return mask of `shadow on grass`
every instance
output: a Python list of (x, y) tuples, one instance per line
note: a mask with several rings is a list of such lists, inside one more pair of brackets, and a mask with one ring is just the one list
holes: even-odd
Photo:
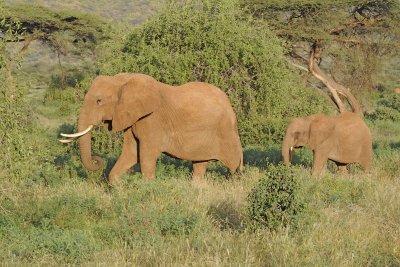
[(206, 214), (211, 217), (218, 228), (222, 230), (232, 230), (239, 231), (245, 229), (245, 221), (243, 217), (233, 203), (229, 201), (225, 200), (224, 201), (210, 206)]
[(75, 130), (75, 125), (73, 124), (67, 123), (65, 123), (61, 125), (57, 128), (57, 138), (59, 138), (61, 133), (73, 133), (77, 130)]
[[(270, 164), (278, 164), (281, 160), (281, 148), (280, 144), (274, 144), (266, 147), (256, 146), (247, 147), (243, 149), (243, 155), (244, 165), (265, 169)], [(156, 168), (156, 176), (163, 179), (169, 177), (190, 176), (193, 170), (192, 161), (178, 159), (165, 154), (161, 154), (157, 161)], [(58, 167), (63, 167), (67, 165), (71, 168), (75, 168), (75, 172), (84, 179), (89, 177), (81, 162), (77, 163), (77, 157), (80, 162), (79, 155), (79, 148), (77, 142), (69, 148), (64, 155), (60, 155), (54, 160), (54, 164)], [(312, 159), (312, 155), (310, 151), (303, 148), (294, 153), (292, 161), (292, 165), (301, 165), (305, 167), (311, 166)], [(210, 161), (207, 167), (207, 173), (220, 178), (226, 178), (230, 176), (229, 170), (219, 161)], [(118, 159), (120, 155), (112, 155), (102, 152), (99, 156), (104, 159), (104, 166), (101, 177), (105, 181)], [(57, 137), (61, 132), (66, 133), (74, 132), (75, 126), (67, 123), (60, 126), (57, 130)], [(127, 173), (132, 174), (140, 171), (140, 164), (135, 164)], [(76, 156), (72, 160), (72, 155)]]
[(390, 148), (393, 149), (399, 149), (400, 147), (400, 142), (393, 142), (389, 144)]
[[(275, 165), (280, 163), (282, 159), (281, 154), (281, 149), (280, 145), (272, 145), (268, 147), (253, 147), (245, 148), (243, 153), (244, 155), (244, 164), (262, 169), (266, 168), (270, 163)], [(298, 149), (294, 152), (292, 160), (292, 165), (300, 165), (306, 167), (310, 167), (312, 163), (312, 155), (311, 151), (310, 151), (305, 148), (301, 148), (303, 149)]]

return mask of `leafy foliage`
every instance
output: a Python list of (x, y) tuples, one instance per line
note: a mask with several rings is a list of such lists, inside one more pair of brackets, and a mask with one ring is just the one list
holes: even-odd
[(378, 106), (377, 107), (373, 112), (367, 113), (367, 118), (371, 119), (372, 120), (381, 120), (400, 121), (400, 95), (391, 93), (393, 94), (382, 95), (380, 98), (377, 102)]
[(325, 50), (322, 57), (321, 67), (329, 72), (342, 84), (350, 88), (364, 106), (370, 104), (370, 98), (374, 85), (374, 75), (390, 57), (398, 54), (400, 50), (399, 42), (400, 30), (400, 5), (398, 1), (394, 0), (373, 1), (367, 0), (337, 0), (331, 1), (311, 0), (289, 1), (284, 0), (262, 1), (242, 0), (243, 6), (248, 7), (254, 16), (269, 24), (281, 38), (287, 41), (287, 46), (289, 51), (288, 56), (302, 65), (308, 58), (309, 45), (318, 42), (323, 44)]
[[(8, 29), (0, 40), (1, 57), (0, 55), (0, 115), (1, 113), (0, 126), (0, 153), (4, 157), (0, 162), (0, 168), (6, 170), (12, 169), (13, 171), (18, 172), (18, 166), (16, 167), (14, 162), (18, 159), (28, 157), (29, 153), (29, 146), (26, 142), (28, 128), (32, 126), (29, 110), (23, 97), (24, 91), (25, 89), (22, 83), (15, 85), (13, 81), (7, 80), (5, 74), (8, 70), (6, 69), (7, 53), (7, 41), (16, 39), (18, 34), (14, 29)], [(3, 18), (4, 19), (0, 20), (0, 26), (8, 26), (9, 24), (4, 18), (7, 13), (0, 1), (0, 12)]]
[[(235, 1), (218, 0), (220, 1), (194, 0), (184, 4), (172, 3), (161, 13), (133, 31), (128, 37), (123, 47), (117, 49), (103, 60), (104, 64), (101, 72), (107, 74), (122, 72), (139, 72), (148, 74), (165, 83), (177, 85), (196, 80), (211, 83), (219, 87), (228, 94), (238, 115), (240, 134), (245, 144), (267, 143), (269, 141), (276, 141), (281, 138), (286, 119), (297, 115), (310, 113), (319, 110), (318, 104), (320, 100), (313, 94), (299, 86), (299, 79), (288, 67), (283, 55), (282, 42), (267, 28), (254, 22), (240, 10)], [(304, 105), (306, 99), (311, 99), (312, 105)]]
[[(11, 23), (17, 21), (21, 24), (25, 34), (35, 34), (41, 39), (57, 45), (55, 35), (61, 32), (69, 32), (73, 35), (75, 44), (80, 43), (94, 44), (104, 38), (107, 38), (110, 30), (111, 30), (110, 25), (101, 19), (92, 15), (68, 11), (57, 11), (37, 5), (26, 4), (7, 5), (8, 16), (6, 16), (5, 20)], [(2, 31), (7, 28), (2, 27)]]
[(294, 175), (292, 170), (281, 163), (278, 165), (270, 165), (264, 176), (259, 181), (257, 185), (248, 196), (248, 212), (251, 219), (258, 225), (265, 226), (271, 230), (276, 230), (280, 227), (295, 225), (298, 216), (304, 208), (305, 204), (300, 197), (299, 190), (299, 182)]

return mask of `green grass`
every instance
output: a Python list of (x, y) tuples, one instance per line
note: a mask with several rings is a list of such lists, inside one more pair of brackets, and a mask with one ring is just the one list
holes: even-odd
[(56, 113), (57, 108), (56, 101), (46, 104), (33, 92), (32, 102), (37, 104), (35, 110), (45, 118), (54, 113), (54, 120), (65, 124), (48, 126), (39, 120), (40, 129), (31, 133), (30, 143), (34, 144), (30, 153), (39, 153), (25, 167), (22, 161), (17, 163), (21, 169), (18, 176), (11, 177), (5, 172), (0, 172), (0, 259), (3, 265), (92, 265), (175, 266), (179, 265), (204, 266), (400, 266), (400, 160), (398, 123), (389, 121), (368, 121), (374, 140), (374, 159), (372, 173), (366, 174), (357, 168), (352, 168), (349, 174), (339, 174), (328, 171), (323, 177), (315, 178), (310, 176), (311, 154), (307, 149), (296, 152), (292, 169), (299, 184), (298, 194), (305, 205), (294, 224), (271, 231), (262, 227), (255, 227), (248, 211), (248, 196), (269, 170), (268, 165), (280, 162), (280, 144), (274, 144), (264, 147), (248, 147), (244, 149), (245, 175), (225, 178), (226, 170), (218, 163), (210, 164), (206, 178), (201, 182), (192, 181), (190, 177), (190, 163), (162, 156), (157, 163), (157, 180), (145, 181), (140, 174), (131, 172), (123, 177), (123, 185), (117, 189), (109, 187), (104, 178), (118, 155), (118, 145), (112, 145), (119, 136), (95, 134), (94, 152), (108, 159), (106, 171), (86, 172), (80, 161), (76, 144), (66, 146), (57, 143), (57, 134), (61, 131), (72, 131), (73, 123), (65, 123), (66, 118)]
[(308, 205), (299, 218), (296, 228), (280, 228), (273, 233), (265, 229), (254, 229), (250, 227), (250, 219), (247, 213), (247, 196), (265, 171), (256, 166), (247, 165), (244, 175), (226, 180), (217, 172), (209, 173), (203, 182), (191, 182), (187, 166), (176, 166), (176, 162), (165, 159), (159, 162), (158, 171), (165, 174), (153, 181), (145, 181), (138, 174), (125, 175), (123, 186), (118, 189), (110, 189), (97, 173), (89, 173), (86, 179), (64, 167), (60, 169), (51, 169), (41, 174), (59, 178), (54, 184), (43, 182), (33, 174), (17, 181), (2, 179), (0, 191), (1, 196), (0, 223), (0, 259), (3, 264), (44, 264), (123, 265), (159, 265), (174, 266), (178, 265), (207, 266), (224, 265), (243, 266), (395, 266), (400, 264), (400, 197), (399, 173), (386, 172), (381, 166), (398, 163), (400, 152), (391, 152), (392, 158), (377, 157), (372, 174), (365, 174), (359, 171), (342, 176), (330, 173), (320, 178), (310, 178), (309, 169), (298, 165), (293, 168), (302, 185), (301, 192)]
[[(256, 227), (248, 211), (248, 195), (269, 172), (268, 164), (276, 165), (280, 160), (280, 144), (244, 148), (245, 171), (243, 175), (225, 179), (226, 170), (218, 163), (211, 163), (204, 181), (192, 181), (190, 177), (190, 163), (162, 156), (157, 163), (157, 180), (147, 182), (137, 173), (131, 172), (123, 176), (123, 184), (118, 188), (110, 188), (104, 179), (120, 153), (120, 135), (98, 133), (101, 129), (94, 130), (93, 151), (108, 160), (104, 171), (87, 172), (80, 162), (77, 144), (62, 145), (56, 140), (60, 131), (72, 132), (81, 98), (73, 99), (73, 92), (68, 89), (44, 102), (49, 80), (50, 68), (43, 67), (49, 58), (34, 54), (41, 63), (21, 69), (27, 74), (37, 67), (42, 76), (28, 75), (17, 78), (36, 85), (29, 89), (28, 99), (36, 118), (36, 128), (19, 130), (17, 122), (12, 140), (18, 149), (9, 156), (14, 165), (7, 169), (0, 169), (0, 261), (4, 266), (59, 265), (109, 266), (373, 266), (400, 266), (400, 134), (400, 126), (397, 121), (367, 121), (373, 135), (374, 159), (372, 172), (367, 175), (354, 166), (348, 175), (329, 172), (318, 178), (310, 177), (311, 153), (306, 148), (296, 152), (292, 169), (299, 184), (298, 193), (304, 205), (294, 224), (271, 231), (263, 227)], [(58, 2), (40, 1), (56, 5)], [(80, 4), (72, 1), (71, 6)], [(104, 8), (100, 5), (92, 8)]]

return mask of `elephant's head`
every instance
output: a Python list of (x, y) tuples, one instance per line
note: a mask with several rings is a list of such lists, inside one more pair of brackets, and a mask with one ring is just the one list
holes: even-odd
[(293, 149), (302, 147), (306, 146), (312, 150), (320, 143), (328, 137), (331, 131), (330, 127), (334, 125), (329, 124), (327, 120), (325, 115), (317, 114), (306, 117), (300, 117), (296, 118), (291, 121), (286, 129), (286, 133), (282, 143), (282, 160), (286, 165), (290, 165), (292, 159)]
[(294, 148), (299, 148), (305, 146), (312, 150), (313, 150), (322, 143), (330, 136), (332, 131), (334, 127), (334, 123), (326, 116), (321, 114), (316, 114), (306, 117), (299, 117), (292, 120), (287, 127), (285, 136), (282, 143), (282, 159), (286, 165), (290, 165)]
[(309, 138), (310, 125), (311, 121), (308, 117), (302, 117), (300, 118), (296, 118), (291, 121), (287, 127), (285, 136), (282, 143), (282, 159), (286, 165), (290, 165), (291, 162), (293, 149), (296, 148), (302, 147), (308, 144)]
[[(107, 129), (115, 131), (119, 131), (131, 126), (141, 117), (152, 112), (151, 107), (153, 107), (148, 101), (150, 91), (147, 84), (142, 81), (146, 80), (145, 75), (136, 74), (123, 73), (113, 76), (97, 76), (92, 83), (90, 88), (85, 96), (83, 105), (81, 109), (78, 124), (78, 133), (72, 134), (61, 134), (62, 136), (72, 138), (80, 138), (80, 153), (82, 162), (86, 169), (93, 171), (98, 170), (102, 164), (102, 158), (91, 155), (91, 135), (90, 130), (95, 126), (104, 123)], [(59, 140), (66, 143), (75, 139)]]

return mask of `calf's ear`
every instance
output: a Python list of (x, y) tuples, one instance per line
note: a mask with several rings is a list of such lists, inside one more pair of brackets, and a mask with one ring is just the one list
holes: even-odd
[(324, 142), (331, 138), (334, 133), (335, 125), (333, 121), (329, 118), (319, 118), (315, 120), (310, 124), (309, 141), (309, 148), (313, 150), (314, 149), (319, 146)]

